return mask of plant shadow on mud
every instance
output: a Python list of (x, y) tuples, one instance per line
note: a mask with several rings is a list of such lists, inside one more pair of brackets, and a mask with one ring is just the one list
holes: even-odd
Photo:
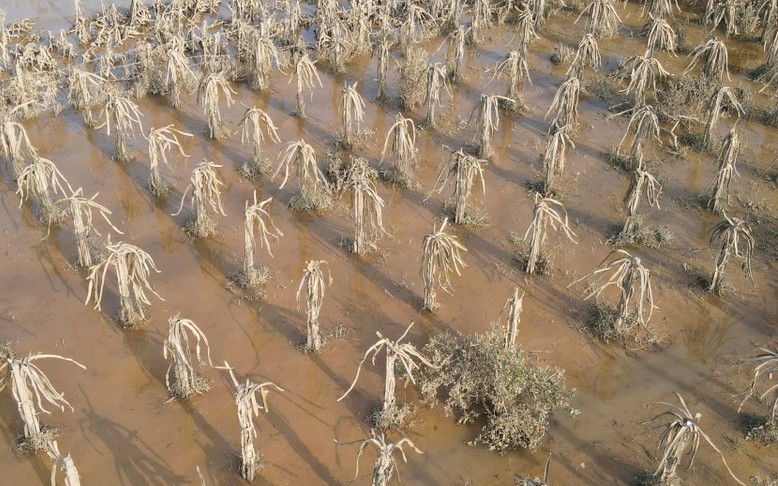
[[(129, 429), (122, 425), (96, 413), (86, 392), (80, 387), (83, 395), (85, 406), (81, 408), (85, 418), (81, 420), (79, 425), (85, 437), (94, 436), (100, 439), (105, 449), (113, 455), (117, 474), (120, 479), (120, 484), (129, 486), (142, 484), (176, 485), (186, 482), (187, 478), (175, 474), (165, 460), (148, 444), (139, 436), (137, 431)], [(100, 448), (94, 444), (89, 444), (94, 448)]]

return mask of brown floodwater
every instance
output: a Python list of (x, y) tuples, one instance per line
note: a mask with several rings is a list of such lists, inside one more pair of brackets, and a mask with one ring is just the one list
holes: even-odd
[[(686, 159), (675, 159), (657, 145), (649, 148), (664, 186), (659, 209), (641, 206), (647, 224), (667, 226), (675, 238), (661, 249), (633, 248), (652, 272), (656, 306), (653, 322), (668, 344), (660, 351), (630, 352), (617, 345), (599, 343), (579, 330), (590, 303), (582, 300), (583, 285), (568, 285), (593, 269), (614, 249), (604, 242), (624, 219), (622, 200), (629, 180), (603, 160), (602, 153), (618, 143), (627, 125), (624, 117), (610, 119), (607, 102), (582, 97), (575, 150), (569, 150), (563, 200), (578, 241), (575, 246), (558, 234), (550, 236), (555, 270), (550, 276), (528, 277), (515, 263), (510, 233), (523, 234), (531, 219), (533, 200), (523, 184), (537, 175), (547, 136), (544, 115), (566, 70), (548, 61), (557, 42), (578, 43), (585, 25), (572, 14), (559, 14), (548, 22), (530, 52), (532, 83), (523, 87), (531, 111), (515, 118), (503, 117), (495, 139), (496, 154), (485, 172), (487, 225), (481, 229), (452, 228), (468, 250), (462, 275), (454, 279), (454, 295), (439, 292), (440, 310), (420, 313), (422, 287), (419, 271), (422, 238), (439, 218), (446, 193), (425, 199), (447, 154), (443, 144), (455, 149), (473, 141), (473, 124), (460, 130), (482, 92), (504, 92), (506, 85), (482, 74), (506, 53), (511, 34), (495, 28), (487, 45), (469, 48), (466, 78), (445, 100), (443, 129), (423, 131), (419, 137), (421, 191), (400, 193), (380, 183), (379, 192), (386, 202), (384, 225), (393, 235), (380, 241), (381, 255), (360, 259), (344, 252), (336, 243), (353, 232), (348, 198), (324, 216), (292, 213), (285, 206), (296, 189), (295, 180), (279, 191), (279, 181), (265, 177), (253, 184), (240, 178), (236, 169), (250, 155), (237, 134), (217, 143), (204, 138), (205, 120), (193, 96), (178, 111), (157, 97), (140, 100), (144, 129), (172, 124), (196, 135), (183, 141), (188, 158), (177, 157), (163, 175), (175, 186), (168, 198), (156, 199), (147, 191), (148, 161), (142, 137), (129, 144), (136, 158), (126, 165), (110, 161), (114, 141), (102, 130), (87, 129), (71, 109), (24, 123), (39, 154), (54, 161), (73, 187), (81, 187), (113, 212), (112, 220), (125, 234), (111, 236), (149, 251), (161, 272), (150, 279), (163, 301), (152, 298), (149, 323), (140, 330), (124, 331), (111, 318), (119, 310), (115, 283), (108, 284), (101, 312), (84, 305), (88, 290), (84, 272), (75, 271), (76, 249), (70, 226), (47, 232), (27, 202), (21, 208), (6, 166), (0, 190), (0, 338), (12, 341), (17, 353), (57, 353), (83, 363), (88, 370), (51, 360), (40, 366), (75, 408), (42, 417), (43, 422), (60, 427), (59, 450), (71, 453), (85, 484), (154, 485), (197, 484), (196, 465), (202, 470), (207, 484), (241, 484), (238, 468), (240, 440), (232, 384), (225, 370), (205, 370), (213, 389), (189, 402), (168, 402), (162, 346), (169, 317), (177, 313), (196, 322), (209, 338), (213, 363), (229, 362), (240, 379), (277, 382), (286, 391), (269, 395), (270, 412), (257, 418), (257, 445), (266, 463), (255, 485), (346, 484), (353, 476), (356, 447), (334, 443), (365, 438), (371, 433), (365, 419), (381, 400), (383, 366), (367, 366), (353, 392), (343, 401), (335, 401), (348, 388), (364, 351), (375, 341), (375, 332), (395, 338), (413, 321), (410, 341), (419, 344), (445, 329), (470, 333), (487, 331), (516, 284), (526, 291), (519, 340), (540, 363), (564, 368), (579, 416), (555, 415), (541, 449), (497, 454), (466, 443), (478, 434), (478, 426), (459, 426), (439, 408), (419, 407), (413, 425), (389, 437), (409, 436), (425, 454), (410, 453), (398, 470), (405, 485), (512, 485), (514, 474), (540, 475), (548, 453), (552, 453), (551, 483), (559, 485), (629, 484), (634, 473), (655, 467), (657, 434), (642, 435), (645, 422), (662, 410), (657, 401), (677, 402), (672, 392), (680, 392), (740, 478), (776, 473), (778, 462), (771, 450), (743, 439), (736, 395), (747, 385), (749, 371), (732, 365), (775, 339), (778, 308), (776, 190), (764, 174), (774, 159), (778, 136), (755, 116), (737, 125), (747, 145), (731, 189), (731, 215), (751, 214), (758, 243), (754, 258), (754, 288), (731, 262), (727, 280), (738, 288), (721, 299), (691, 290), (685, 266), (710, 273), (716, 251), (708, 245), (709, 231), (720, 218), (689, 204), (715, 178), (715, 159), (690, 152)], [(376, 132), (357, 152), (377, 168), (384, 137), (398, 110), (396, 69), (389, 74), (391, 103), (376, 104), (375, 61), (365, 56), (352, 61), (344, 75), (321, 74), (323, 85), (307, 103), (307, 120), (294, 119), (294, 82), (276, 70), (270, 93), (256, 93), (237, 85), (236, 104), (221, 113), (234, 132), (247, 104), (264, 108), (274, 120), (283, 143), (304, 137), (322, 161), (338, 130), (337, 99), (344, 82), (355, 82), (367, 103), (364, 128)], [(243, 293), (226, 287), (227, 275), (241, 266), (243, 247), (242, 207), (256, 189), (259, 198), (273, 197), (272, 216), (285, 236), (273, 247), (274, 259), (259, 249), (256, 258), (274, 271), (261, 302), (250, 302)], [(188, 208), (174, 217), (193, 168), (203, 157), (220, 164), (225, 212), (216, 236), (194, 242), (181, 230)], [(351, 331), (344, 340), (330, 340), (321, 353), (306, 356), (294, 348), (304, 337), (305, 315), (294, 299), (306, 260), (325, 259), (334, 279), (326, 294), (320, 320), (327, 333), (340, 324)], [(7, 447), (0, 457), (5, 485), (48, 483), (49, 460), (15, 452), (11, 446), (22, 428), (9, 388), (0, 393), (0, 432)], [(44, 28), (66, 28), (71, 1), (11, 2), (6, 4), (9, 20), (38, 15)], [(608, 66), (624, 56), (643, 52), (644, 40), (633, 35), (642, 23), (630, 4), (619, 37), (600, 42)], [(692, 471), (681, 473), (689, 484), (732, 484), (716, 452), (703, 445)], [(761, 62), (760, 47), (729, 39), (733, 84), (754, 87), (740, 71)], [(362, 458), (357, 484), (368, 484), (374, 452), (369, 449)], [(662, 54), (657, 57), (671, 73), (680, 73), (689, 60)], [(444, 60), (446, 48), (436, 40), (425, 45), (434, 60)], [(411, 384), (398, 390), (399, 399), (419, 403)], [(689, 25), (689, 46), (704, 37), (698, 25)], [(764, 414), (765, 408), (752, 400), (744, 410)], [(735, 120), (728, 117), (717, 127), (723, 136)], [(424, 109), (404, 114), (421, 122)], [(285, 145), (268, 147), (272, 160)], [(756, 103), (775, 103), (757, 95)], [(92, 12), (100, 2), (86, 2)]]

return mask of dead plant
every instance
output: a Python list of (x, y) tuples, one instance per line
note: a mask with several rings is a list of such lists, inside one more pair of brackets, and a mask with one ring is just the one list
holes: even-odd
[(72, 217), (78, 252), (78, 265), (82, 268), (91, 268), (96, 262), (97, 258), (93, 251), (92, 234), (101, 235), (93, 223), (93, 210), (97, 210), (100, 215), (112, 229), (119, 234), (124, 234), (110, 222), (108, 216), (112, 214), (110, 210), (95, 201), (99, 193), (89, 198), (83, 197), (83, 188), (79, 188), (68, 197), (55, 201), (55, 206), (67, 204), (66, 208), (61, 210), (64, 216), (68, 214)]
[(176, 216), (181, 213), (187, 195), (192, 189), (191, 205), (193, 213), (185, 225), (184, 229), (192, 238), (205, 238), (215, 233), (217, 213), (226, 216), (222, 204), (220, 195), (222, 187), (226, 186), (219, 180), (216, 169), (222, 167), (204, 158), (197, 167), (193, 170), (190, 184), (182, 195), (181, 203), (178, 211), (171, 215)]
[(751, 261), (755, 244), (752, 229), (746, 221), (735, 217), (730, 218), (725, 212), (721, 214), (726, 218), (714, 227), (711, 234), (710, 243), (717, 239), (721, 241), (721, 246), (715, 260), (715, 269), (707, 290), (711, 293), (721, 295), (724, 289), (724, 270), (731, 256), (743, 259), (742, 267), (746, 276), (754, 283), (751, 267)]
[(243, 288), (250, 288), (265, 281), (269, 273), (266, 265), (255, 266), (254, 257), (257, 238), (254, 229), (258, 230), (259, 241), (262, 248), (267, 248), (268, 254), (273, 257), (268, 236), (278, 240), (284, 235), (275, 225), (269, 213), (269, 206), (272, 201), (272, 197), (260, 202), (257, 201), (257, 194), (255, 189), (253, 204), (245, 203), (244, 224), (244, 256), (242, 270), (232, 277), (233, 281)]
[(568, 145), (575, 149), (575, 145), (567, 132), (569, 131), (564, 127), (560, 127), (555, 130), (549, 140), (542, 159), (545, 176), (544, 189), (543, 191), (545, 196), (550, 196), (556, 189), (558, 178), (562, 177), (566, 164), (566, 150)]
[(94, 108), (102, 103), (106, 99), (106, 94), (103, 88), (108, 82), (96, 74), (83, 70), (78, 67), (71, 67), (67, 81), (68, 87), (68, 101), (75, 110), (83, 116), (85, 127), (93, 127), (95, 123), (92, 112)]
[(587, 7), (582, 10), (576, 21), (577, 22), (581, 16), (587, 14), (589, 18), (587, 26), (587, 33), (591, 33), (597, 37), (613, 37), (618, 31), (621, 20), (611, 0), (593, 0)]
[(24, 201), (33, 198), (40, 212), (39, 219), (48, 226), (59, 226), (63, 220), (63, 213), (57, 206), (53, 197), (58, 194), (65, 194), (72, 191), (71, 186), (51, 160), (35, 155), (31, 163), (22, 170), (17, 180), (17, 193), (20, 197), (20, 208)]
[(354, 137), (359, 135), (360, 131), (359, 128), (364, 119), (364, 114), (365, 104), (363, 99), (356, 89), (357, 81), (351, 85), (345, 84), (341, 91), (340, 102), (340, 115), (342, 127), (341, 138), (338, 143), (346, 150), (353, 148), (355, 141)]
[(740, 151), (740, 145), (739, 138), (734, 127), (724, 140), (718, 159), (718, 172), (709, 192), (707, 206), (708, 209), (718, 213), (722, 213), (727, 209), (728, 205), (729, 187), (733, 174), (739, 176), (736, 166), (737, 158)]
[(661, 484), (674, 484), (678, 482), (676, 470), (687, 454), (689, 458), (687, 469), (691, 469), (697, 454), (701, 439), (708, 443), (720, 456), (731, 477), (742, 486), (747, 486), (735, 476), (726, 461), (722, 452), (702, 429), (699, 424), (702, 415), (700, 413), (692, 414), (680, 394), (675, 393), (680, 402), (680, 406), (665, 402), (656, 403), (670, 408), (653, 418), (648, 423), (667, 417), (670, 421), (653, 426), (649, 431), (661, 428), (663, 432), (659, 440), (658, 449), (662, 456), (654, 477), (659, 477)]
[(19, 105), (9, 110), (4, 110), (0, 119), (0, 147), (3, 153), (12, 163), (15, 178), (19, 178), (24, 167), (24, 162), (26, 157), (36, 157), (36, 151), (30, 142), (26, 130), (22, 124), (17, 121), (19, 112), (24, 109), (24, 105)]
[(146, 289), (161, 300), (165, 300), (150, 286), (148, 278), (152, 270), (160, 274), (151, 256), (143, 250), (131, 244), (120, 242), (115, 244), (106, 244), (105, 249), (105, 255), (102, 261), (90, 267), (87, 279), (89, 283), (85, 305), (94, 300), (94, 308), (100, 311), (106, 278), (109, 267), (113, 267), (117, 277), (120, 301), (120, 311), (117, 316), (118, 322), (125, 328), (136, 328), (146, 320), (145, 307), (151, 303), (146, 294)]
[(341, 443), (336, 441), (335, 442), (340, 445), (361, 444), (359, 451), (356, 458), (356, 468), (355, 475), (352, 482), (359, 476), (359, 460), (366, 447), (371, 444), (377, 448), (378, 454), (374, 466), (372, 478), (372, 486), (387, 486), (393, 477), (397, 467), (397, 463), (393, 456), (395, 452), (399, 451), (404, 462), (408, 462), (403, 447), (407, 443), (417, 454), (424, 454), (407, 438), (403, 438), (396, 442), (392, 443), (387, 443), (383, 433), (376, 433), (375, 430), (371, 430), (371, 437), (366, 439)]
[(523, 307), (523, 298), (525, 294), (523, 291), (521, 296), (519, 296), (519, 286), (514, 286), (513, 296), (507, 300), (500, 312), (501, 316), (507, 309), (507, 319), (505, 333), (505, 350), (508, 351), (517, 349), (516, 339), (518, 332), (518, 326), (520, 322), (520, 317)]
[(427, 72), (426, 93), (424, 102), (427, 106), (427, 113), (423, 124), (430, 127), (435, 127), (436, 123), (436, 108), (443, 106), (441, 99), (442, 92), (446, 92), (450, 99), (451, 93), (448, 84), (448, 76), (446, 66), (441, 63), (433, 63), (428, 67)]
[(66, 405), (72, 412), (73, 408), (63, 395), (55, 389), (48, 378), (35, 362), (41, 359), (58, 359), (72, 363), (83, 369), (87, 368), (73, 359), (54, 354), (31, 353), (25, 358), (16, 358), (9, 345), (5, 344), (2, 353), (3, 362), (0, 366), (0, 374), (6, 367), (5, 376), (0, 379), (0, 392), (11, 380), (12, 394), (24, 426), (23, 436), (18, 438), (17, 446), (19, 450), (28, 453), (38, 453), (46, 450), (49, 443), (58, 433), (56, 429), (40, 424), (39, 414), (51, 414), (43, 405), (47, 402), (63, 411)]
[(322, 269), (322, 265), (328, 265), (326, 261), (322, 260), (311, 260), (306, 263), (306, 267), (296, 295), (296, 300), (299, 308), (301, 294), (304, 286), (306, 290), (305, 296), (307, 308), (306, 311), (306, 322), (307, 332), (306, 343), (304, 347), (305, 351), (311, 353), (319, 351), (323, 344), (323, 340), (319, 325), (319, 316), (322, 306), (324, 294), (326, 287), (332, 283), (331, 273), (326, 281)]
[(494, 133), (499, 127), (499, 108), (500, 102), (507, 103), (515, 103), (512, 99), (497, 95), (490, 95), (482, 94), (478, 105), (473, 109), (477, 111), (476, 123), (477, 129), (478, 158), (487, 159), (492, 158), (494, 150), (491, 144), (492, 137)]
[(309, 91), (313, 100), (313, 91), (315, 87), (315, 82), (319, 83), (319, 88), (323, 87), (314, 63), (307, 54), (303, 54), (297, 61), (294, 68), (294, 73), (297, 79), (297, 111), (294, 115), (305, 119), (305, 107), (304, 90)]
[(721, 84), (725, 74), (729, 81), (728, 60), (728, 55), (726, 45), (721, 41), (716, 40), (715, 36), (710, 35), (690, 53), (691, 61), (689, 65), (683, 72), (685, 74), (689, 73), (697, 64), (701, 64), (703, 74), (714, 83)]
[(432, 190), (428, 196), (437, 193), (441, 193), (446, 186), (450, 176), (453, 175), (454, 192), (453, 197), (455, 209), (454, 223), (461, 225), (466, 224), (472, 219), (467, 210), (473, 206), (467, 202), (471, 195), (473, 186), (476, 179), (480, 180), (483, 195), (485, 198), (485, 185), (483, 173), (483, 168), (487, 163), (487, 161), (465, 153), (462, 149), (450, 154), (448, 161), (441, 169)]
[[(210, 349), (207, 338), (201, 329), (192, 320), (180, 318), (179, 313), (169, 319), (169, 333), (164, 342), (163, 353), (165, 358), (171, 361), (166, 373), (166, 385), (171, 396), (176, 398), (185, 400), (196, 394), (201, 395), (210, 388), (211, 382), (201, 377), (195, 370), (193, 364), (193, 354), (189, 340), (196, 340), (194, 355), (201, 366), (207, 365), (213, 366), (210, 357)], [(202, 340), (206, 350), (207, 363), (202, 360), (200, 343)], [(171, 380), (171, 369), (173, 372), (175, 380)]]
[(525, 271), (529, 274), (537, 273), (539, 261), (544, 258), (543, 246), (548, 236), (549, 225), (556, 232), (559, 228), (571, 242), (577, 243), (576, 235), (569, 227), (567, 215), (563, 205), (560, 201), (535, 193), (535, 205), (533, 211), (533, 219), (523, 238), (525, 242), (529, 239), (529, 250), (527, 255)]
[[(603, 310), (598, 322), (593, 323), (593, 332), (598, 338), (607, 341), (613, 338), (638, 344), (651, 344), (655, 339), (649, 323), (655, 309), (651, 287), (650, 271), (643, 266), (639, 257), (635, 257), (623, 250), (619, 249), (610, 253), (594, 271), (575, 281), (571, 285), (589, 278), (590, 284), (585, 293), (585, 300), (593, 298), (597, 300), (604, 291), (612, 286), (618, 289), (618, 303), (611, 316), (609, 310)], [(604, 265), (613, 254), (620, 257)]]
[(148, 149), (150, 165), (150, 172), (148, 184), (149, 189), (154, 196), (160, 197), (165, 195), (169, 192), (170, 188), (169, 184), (162, 179), (160, 172), (160, 166), (163, 164), (169, 168), (171, 168), (166, 154), (175, 146), (183, 157), (188, 157), (184, 152), (177, 135), (181, 136), (192, 137), (192, 134), (181, 131), (173, 128), (173, 123), (164, 127), (157, 129), (151, 127), (147, 138), (148, 142)]
[(280, 158), (280, 163), (273, 176), (274, 179), (284, 169), (284, 178), (279, 189), (283, 189), (289, 178), (290, 169), (295, 171), (300, 181), (301, 190), (299, 194), (292, 198), (289, 204), (291, 209), (300, 211), (309, 210), (324, 210), (330, 207), (333, 202), (326, 179), (318, 165), (313, 147), (301, 139), (296, 142), (290, 142)]
[(403, 117), (402, 113), (398, 113), (395, 118), (395, 122), (388, 131), (381, 155), (381, 162), (385, 158), (388, 150), (394, 155), (391, 169), (382, 172), (383, 178), (396, 187), (403, 189), (415, 187), (415, 180), (412, 172), (417, 162), (416, 133), (415, 125), (412, 119)]
[(397, 406), (395, 395), (396, 384), (395, 375), (398, 366), (404, 370), (406, 380), (415, 384), (414, 372), (420, 368), (420, 364), (427, 366), (435, 366), (423, 356), (415, 346), (409, 343), (400, 343), (413, 326), (412, 322), (402, 335), (394, 341), (384, 337), (380, 332), (376, 332), (379, 340), (368, 349), (358, 367), (355, 378), (350, 387), (338, 400), (342, 400), (354, 389), (363, 365), (372, 353), (372, 362), (375, 366), (375, 360), (381, 350), (385, 349), (386, 354), (384, 391), (382, 408), (374, 414), (373, 425), (379, 429), (388, 429), (400, 425), (407, 410)]
[(435, 286), (450, 294), (453, 289), (450, 278), (452, 269), (458, 275), (460, 275), (460, 267), (466, 266), (460, 252), (467, 251), (465, 247), (457, 241), (456, 236), (451, 235), (444, 232), (448, 219), (444, 218), (440, 228), (433, 226), (433, 232), (425, 236), (423, 242), (423, 250), (421, 262), (421, 273), (424, 289), (422, 310), (433, 310), (437, 308)]
[(267, 157), (262, 150), (262, 145), (268, 140), (272, 143), (277, 143), (281, 141), (278, 135), (277, 128), (268, 114), (264, 111), (256, 107), (247, 109), (240, 123), (241, 131), (241, 144), (245, 146), (250, 143), (252, 147), (252, 158), (244, 163), (239, 170), (240, 174), (248, 179), (255, 180), (260, 176), (266, 173), (269, 169), (270, 164)]
[(104, 121), (97, 129), (106, 127), (107, 134), (111, 136), (111, 127), (113, 126), (116, 133), (115, 142), (115, 150), (114, 159), (120, 162), (128, 162), (133, 158), (126, 146), (127, 140), (135, 138), (135, 133), (142, 130), (141, 115), (138, 105), (116, 88), (109, 88), (107, 91), (107, 98), (102, 110), (101, 117)]
[(230, 106), (234, 103), (232, 96), (237, 94), (230, 86), (227, 80), (225, 71), (221, 70), (216, 72), (207, 73), (202, 76), (197, 91), (197, 96), (198, 102), (203, 108), (207, 121), (207, 135), (212, 139), (222, 139), (230, 136), (230, 131), (222, 121), (219, 106), (219, 92), (221, 92), (227, 105)]
[(549, 133), (553, 133), (560, 129), (570, 132), (577, 126), (577, 120), (578, 114), (577, 107), (580, 90), (580, 82), (578, 78), (571, 76), (559, 87), (557, 91), (550, 107), (544, 118), (548, 120), (549, 115), (553, 113), (549, 128)]
[[(241, 476), (249, 482), (253, 481), (256, 474), (263, 466), (261, 456), (254, 447), (253, 440), (257, 435), (253, 417), (258, 416), (260, 409), (268, 413), (267, 396), (271, 387), (283, 393), (284, 389), (270, 381), (259, 384), (254, 383), (247, 379), (245, 383), (238, 382), (229, 364), (225, 361), (224, 368), (228, 369), (233, 383), (236, 388), (236, 396), (235, 400), (241, 432)], [(257, 400), (257, 393), (260, 397), (261, 403)]]

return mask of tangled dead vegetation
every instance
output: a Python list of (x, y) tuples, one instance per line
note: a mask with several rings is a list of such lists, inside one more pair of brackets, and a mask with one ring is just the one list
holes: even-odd
[(456, 415), (459, 423), (471, 423), (477, 420), (485, 421), (480, 433), (471, 443), (484, 443), (491, 451), (519, 448), (536, 449), (545, 435), (551, 414), (559, 409), (571, 414), (577, 413), (569, 406), (574, 393), (565, 388), (563, 371), (557, 368), (539, 366), (519, 347), (506, 349), (503, 332), (495, 329), (485, 333), (469, 335), (457, 334), (447, 332), (434, 336), (422, 351), (434, 366), (421, 369), (418, 377), (422, 393), (429, 404), (437, 402), (441, 390), (446, 395), (443, 401), (445, 413)]

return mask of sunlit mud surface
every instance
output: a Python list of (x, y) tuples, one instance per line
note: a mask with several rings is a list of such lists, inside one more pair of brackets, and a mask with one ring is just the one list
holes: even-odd
[[(557, 413), (541, 450), (498, 454), (466, 443), (478, 434), (478, 426), (458, 426), (438, 408), (418, 407), (410, 426), (389, 436), (411, 438), (424, 455), (411, 453), (398, 470), (405, 485), (511, 485), (515, 474), (540, 476), (548, 454), (553, 454), (551, 484), (629, 484), (635, 473), (656, 467), (657, 433), (644, 435), (645, 422), (664, 410), (655, 401), (676, 402), (673, 392), (681, 393), (741, 479), (778, 472), (774, 451), (744, 440), (736, 396), (748, 384), (749, 370), (732, 365), (775, 338), (778, 311), (776, 189), (767, 176), (778, 146), (778, 137), (756, 117), (738, 122), (746, 146), (730, 190), (730, 215), (751, 215), (757, 244), (754, 259), (755, 288), (731, 262), (727, 282), (737, 289), (717, 298), (693, 289), (688, 269), (711, 273), (717, 248), (708, 245), (710, 230), (721, 218), (693, 203), (715, 177), (715, 159), (690, 151), (685, 159), (675, 159), (658, 145), (649, 148), (664, 188), (659, 209), (642, 207), (647, 224), (666, 226), (675, 238), (661, 249), (631, 248), (652, 272), (656, 310), (652, 321), (668, 343), (661, 351), (628, 351), (616, 344), (600, 344), (580, 330), (591, 303), (582, 298), (584, 284), (569, 285), (596, 267), (614, 248), (605, 242), (624, 218), (623, 199), (630, 180), (603, 160), (603, 153), (618, 144), (627, 125), (625, 117), (612, 117), (606, 101), (584, 96), (579, 106), (580, 124), (563, 180), (564, 204), (579, 242), (575, 246), (557, 233), (550, 236), (554, 271), (550, 276), (529, 277), (515, 263), (515, 234), (522, 237), (532, 217), (533, 198), (523, 185), (540, 174), (547, 127), (544, 116), (567, 67), (555, 67), (549, 59), (557, 42), (577, 43), (583, 32), (583, 20), (574, 25), (577, 14), (560, 13), (550, 19), (529, 51), (532, 82), (522, 88), (531, 112), (512, 118), (503, 115), (485, 177), (488, 224), (481, 229), (453, 229), (468, 250), (462, 275), (454, 279), (454, 295), (439, 292), (440, 309), (421, 314), (422, 285), (419, 270), (422, 238), (441, 216), (446, 193), (426, 198), (447, 155), (443, 145), (456, 149), (474, 140), (474, 126), (466, 123), (481, 93), (504, 93), (505, 83), (483, 73), (505, 55), (511, 33), (495, 28), (487, 45), (468, 48), (466, 79), (444, 98), (443, 127), (419, 135), (421, 191), (400, 193), (380, 182), (379, 193), (386, 201), (384, 225), (393, 235), (380, 241), (380, 254), (358, 259), (337, 246), (338, 239), (353, 235), (348, 196), (325, 216), (293, 213), (285, 207), (297, 187), (295, 180), (282, 190), (267, 175), (254, 185), (239, 177), (237, 169), (251, 154), (240, 142), (237, 126), (247, 104), (264, 108), (276, 123), (282, 143), (268, 148), (274, 160), (286, 142), (302, 138), (314, 146), (322, 165), (339, 127), (338, 98), (344, 82), (355, 82), (366, 101), (376, 96), (375, 61), (366, 56), (348, 64), (346, 75), (322, 74), (323, 88), (316, 90), (305, 120), (293, 118), (295, 88), (288, 75), (274, 70), (272, 91), (259, 94), (237, 84), (236, 104), (221, 113), (234, 135), (223, 141), (207, 140), (202, 110), (190, 96), (180, 111), (156, 97), (140, 100), (144, 129), (172, 124), (196, 135), (182, 142), (188, 158), (179, 157), (162, 174), (175, 185), (171, 195), (158, 200), (147, 191), (148, 160), (141, 136), (130, 144), (136, 159), (126, 164), (112, 162), (113, 140), (103, 130), (85, 129), (80, 115), (69, 109), (25, 123), (33, 144), (43, 156), (54, 161), (73, 187), (82, 187), (113, 212), (113, 221), (126, 235), (112, 235), (149, 251), (160, 270), (150, 281), (165, 301), (152, 300), (149, 323), (137, 331), (122, 331), (113, 319), (119, 301), (113, 281), (107, 286), (102, 313), (84, 305), (87, 295), (85, 274), (74, 269), (76, 246), (70, 227), (46, 231), (27, 202), (20, 207), (8, 165), (0, 189), (0, 338), (12, 341), (17, 353), (48, 352), (68, 356), (86, 365), (87, 371), (53, 361), (40, 366), (76, 410), (41, 417), (62, 430), (59, 449), (71, 452), (85, 484), (199, 484), (195, 468), (199, 465), (208, 484), (241, 484), (238, 468), (240, 440), (232, 383), (225, 370), (205, 370), (213, 389), (189, 402), (168, 402), (162, 346), (169, 317), (177, 313), (196, 322), (209, 338), (214, 364), (228, 360), (240, 379), (276, 382), (287, 391), (269, 395), (270, 412), (259, 417), (256, 443), (267, 464), (253, 484), (345, 484), (353, 477), (357, 447), (334, 443), (369, 437), (368, 415), (381, 401), (383, 365), (367, 366), (354, 391), (343, 401), (335, 401), (349, 386), (364, 351), (376, 340), (375, 333), (397, 338), (412, 321), (411, 341), (420, 344), (445, 329), (470, 333), (487, 331), (516, 284), (526, 291), (518, 340), (541, 363), (565, 368), (568, 387), (578, 389), (573, 404), (581, 412), (576, 418)], [(227, 274), (241, 267), (243, 247), (243, 207), (256, 189), (260, 198), (274, 197), (271, 213), (284, 235), (270, 257), (258, 249), (257, 260), (270, 266), (273, 276), (257, 303), (227, 285)], [(220, 164), (225, 212), (217, 236), (193, 242), (182, 230), (187, 210), (175, 216), (192, 170), (203, 157)], [(326, 333), (341, 326), (349, 331), (343, 339), (330, 339), (321, 353), (306, 356), (295, 348), (305, 337), (305, 312), (294, 299), (307, 260), (326, 259), (332, 272), (320, 319)], [(15, 453), (11, 446), (22, 427), (9, 389), (0, 394), (0, 430), (5, 446), (0, 461), (6, 484), (48, 484), (49, 460)], [(388, 104), (368, 101), (364, 128), (375, 132), (366, 145), (355, 150), (377, 168), (385, 134), (398, 111), (396, 69), (391, 68)], [(643, 52), (644, 41), (631, 35), (642, 23), (633, 4), (621, 13), (625, 24), (618, 37), (600, 43), (608, 70), (623, 56)], [(71, 2), (12, 2), (5, 4), (10, 19), (40, 15), (39, 28), (63, 29)], [(716, 453), (703, 445), (692, 471), (683, 473), (689, 484), (729, 484), (731, 480)], [(762, 62), (759, 46), (729, 40), (733, 85), (752, 85), (740, 71)], [(356, 484), (368, 484), (374, 455), (370, 450), (363, 456)], [(687, 58), (657, 55), (671, 73), (683, 71)], [(425, 45), (432, 59), (444, 60), (447, 47), (437, 40)], [(411, 384), (398, 388), (398, 399), (419, 403)], [(704, 36), (698, 26), (690, 25), (687, 45), (694, 46)], [(735, 121), (726, 117), (717, 127), (722, 137)], [(764, 407), (752, 400), (744, 410), (764, 414)], [(754, 102), (768, 106), (775, 101), (756, 95)], [(425, 110), (405, 114), (421, 122)]]

